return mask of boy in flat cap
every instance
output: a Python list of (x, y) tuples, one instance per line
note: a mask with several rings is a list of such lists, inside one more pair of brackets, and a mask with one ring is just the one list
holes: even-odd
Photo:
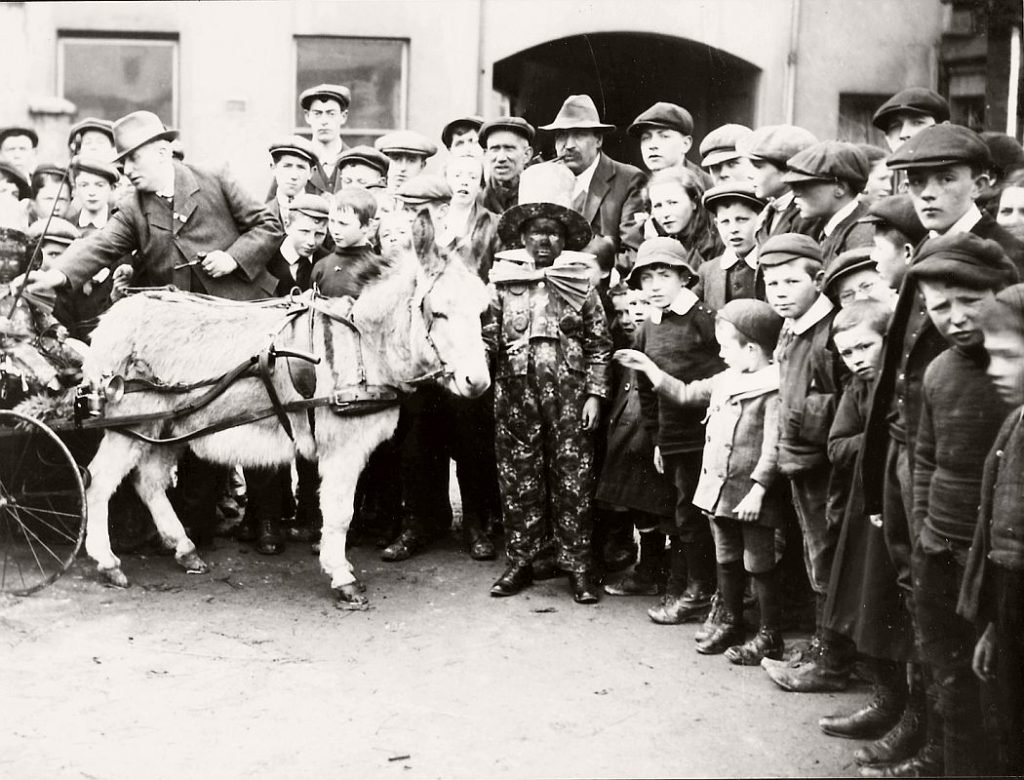
[(741, 183), (752, 182), (754, 174), (750, 160), (737, 150), (737, 145), (752, 134), (752, 130), (744, 125), (736, 124), (726, 124), (714, 129), (707, 134), (700, 144), (699, 149), (702, 158), (700, 164), (710, 177), (714, 187), (728, 181)]
[(479, 130), (479, 142), (484, 151), (485, 171), (485, 184), (481, 197), (481, 203), (487, 210), (500, 215), (518, 203), (518, 192), (520, 176), (533, 156), (532, 146), (536, 129), (522, 118), (508, 116), (486, 122)]
[(822, 292), (843, 309), (859, 300), (874, 300), (887, 306), (890, 310), (894, 307), (896, 299), (895, 291), (890, 288), (882, 278), (872, 257), (873, 249), (866, 247), (860, 247), (845, 251), (837, 257), (830, 268), (825, 272), (822, 282)]
[(82, 156), (107, 162), (111, 162), (116, 154), (115, 150), (112, 126), (112, 122), (92, 117), (87, 117), (74, 124), (69, 131), (68, 140), (68, 146), (72, 156)]
[(112, 164), (101, 159), (82, 156), (76, 156), (71, 160), (70, 170), (75, 202), (81, 205), (77, 208), (72, 208), (67, 215), (67, 219), (78, 227), (83, 235), (88, 235), (92, 232), (102, 228), (110, 218), (112, 195), (121, 175), (119, 170)]
[(422, 173), (429, 158), (437, 153), (436, 145), (420, 133), (410, 130), (400, 130), (382, 136), (375, 141), (374, 147), (388, 157), (387, 188), (390, 194), (395, 195), (403, 184)]
[(354, 188), (373, 189), (383, 188), (386, 184), (389, 162), (387, 156), (372, 147), (364, 145), (360, 145), (346, 150), (338, 159), (338, 166), (340, 181), (340, 189)]
[(787, 171), (782, 178), (791, 188), (802, 219), (822, 221), (821, 231), (815, 238), (821, 243), (823, 267), (828, 270), (835, 257), (847, 250), (860, 246), (870, 246), (874, 232), (868, 227), (857, 222), (868, 210), (858, 196), (864, 188), (870, 172), (870, 166), (865, 155), (856, 145), (839, 141), (822, 141), (792, 156), (787, 162)]
[(27, 178), (31, 176), (36, 166), (36, 152), (39, 141), (38, 135), (33, 128), (14, 126), (0, 129), (0, 156), (5, 158), (20, 171)]
[(757, 197), (751, 184), (743, 180), (725, 181), (704, 193), (702, 205), (714, 218), (715, 226), (725, 247), (723, 254), (704, 263), (698, 268), (699, 282), (694, 291), (712, 311), (718, 311), (730, 300), (756, 297), (756, 277), (757, 265), (754, 234), (757, 219), (766, 202)]
[(317, 194), (330, 195), (339, 189), (337, 159), (347, 148), (341, 136), (341, 129), (347, 123), (351, 98), (350, 90), (343, 85), (321, 84), (302, 91), (299, 101), (307, 124), (313, 133), (311, 139), (316, 158), (309, 181), (306, 186), (307, 191)]
[(915, 211), (912, 198), (906, 194), (888, 196), (870, 204), (867, 215), (861, 218), (862, 222), (874, 228), (873, 244), (871, 256), (881, 277), (891, 290), (898, 293), (908, 268), (915, 248), (925, 237), (927, 233)]
[(454, 119), (447, 123), (442, 130), (441, 135), (442, 142), (448, 151), (454, 156), (467, 156), (479, 158), (483, 155), (483, 150), (479, 140), (479, 132), (484, 123), (483, 118), (475, 114)]
[(29, 206), (29, 217), (31, 221), (52, 215), (64, 219), (70, 209), (72, 196), (70, 179), (67, 169), (52, 163), (44, 163), (37, 166), (30, 179), (32, 187), (33, 198)]
[(305, 192), (318, 158), (311, 142), (299, 136), (290, 136), (270, 144), (271, 168), (274, 179), (274, 195), (266, 204), (267, 209), (276, 217), (282, 226), (287, 225), (290, 209), (290, 203), (301, 193)]
[(872, 118), (872, 124), (885, 134), (890, 151), (895, 151), (921, 130), (939, 123), (949, 122), (950, 114), (948, 102), (937, 93), (930, 89), (922, 87), (910, 87), (895, 94), (878, 108)]

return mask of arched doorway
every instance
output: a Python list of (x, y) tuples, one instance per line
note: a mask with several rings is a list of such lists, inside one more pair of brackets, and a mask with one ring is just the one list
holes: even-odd
[[(685, 106), (695, 117), (695, 144), (690, 156), (697, 161), (696, 147), (707, 131), (727, 122), (753, 123), (759, 68), (727, 52), (690, 40), (667, 35), (627, 32), (574, 35), (537, 45), (495, 62), (493, 70), (493, 88), (508, 97), (512, 114), (523, 116), (534, 125), (549, 124), (567, 95), (585, 93), (592, 96), (604, 120), (618, 128), (605, 138), (605, 148), (613, 158), (641, 166), (638, 145), (626, 135), (626, 128), (637, 115), (659, 99)], [(551, 139), (541, 136), (539, 147), (550, 151)]]

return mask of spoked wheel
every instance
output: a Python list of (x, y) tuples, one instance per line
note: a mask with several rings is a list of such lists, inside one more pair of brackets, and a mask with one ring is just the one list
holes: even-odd
[(86, 500), (83, 473), (62, 440), (48, 426), (33, 418), (14, 412), (0, 410), (0, 592), (17, 595), (28, 595), (41, 589), (59, 578), (71, 565), (82, 544), (85, 533)]

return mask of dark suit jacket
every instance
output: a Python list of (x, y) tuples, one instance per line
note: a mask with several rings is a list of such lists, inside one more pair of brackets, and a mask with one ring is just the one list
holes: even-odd
[[(174, 161), (174, 207), (153, 192), (133, 192), (122, 199), (115, 214), (103, 228), (69, 247), (55, 266), (68, 277), (72, 289), (78, 289), (101, 268), (113, 266), (133, 250), (138, 250), (133, 283), (138, 286), (176, 285), (179, 289), (239, 300), (249, 300), (272, 295), (277, 282), (266, 269), (269, 258), (281, 243), (280, 227), (268, 212), (241, 191), (234, 181), (223, 174)], [(196, 259), (199, 253), (207, 253), (215, 250), (227, 251), (239, 266), (232, 274), (214, 279), (195, 265), (175, 270), (174, 266)]]
[(798, 233), (818, 239), (825, 221), (820, 219), (805, 219), (800, 216), (799, 209), (792, 201), (782, 212), (775, 213), (772, 204), (767, 205), (762, 213), (771, 219), (770, 225), (767, 220), (759, 220), (759, 225), (755, 233), (755, 242), (759, 249), (769, 237), (785, 233)]
[(622, 238), (620, 227), (624, 221), (632, 225), (634, 213), (643, 210), (643, 188), (646, 177), (637, 167), (616, 162), (601, 151), (598, 164), (591, 181), (582, 212), (596, 234), (612, 239), (618, 250)]
[(858, 221), (867, 214), (867, 207), (862, 201), (858, 201), (857, 207), (839, 223), (830, 235), (820, 239), (823, 267), (827, 270), (839, 254), (851, 249), (861, 247), (869, 247), (873, 245), (874, 225), (869, 223), (859, 223)]

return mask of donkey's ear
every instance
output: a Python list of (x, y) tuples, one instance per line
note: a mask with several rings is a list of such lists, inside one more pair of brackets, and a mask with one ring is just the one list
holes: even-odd
[(415, 252), (423, 269), (429, 273), (437, 272), (444, 264), (444, 259), (441, 255), (435, 243), (435, 227), (427, 209), (421, 209), (413, 221), (413, 244)]

